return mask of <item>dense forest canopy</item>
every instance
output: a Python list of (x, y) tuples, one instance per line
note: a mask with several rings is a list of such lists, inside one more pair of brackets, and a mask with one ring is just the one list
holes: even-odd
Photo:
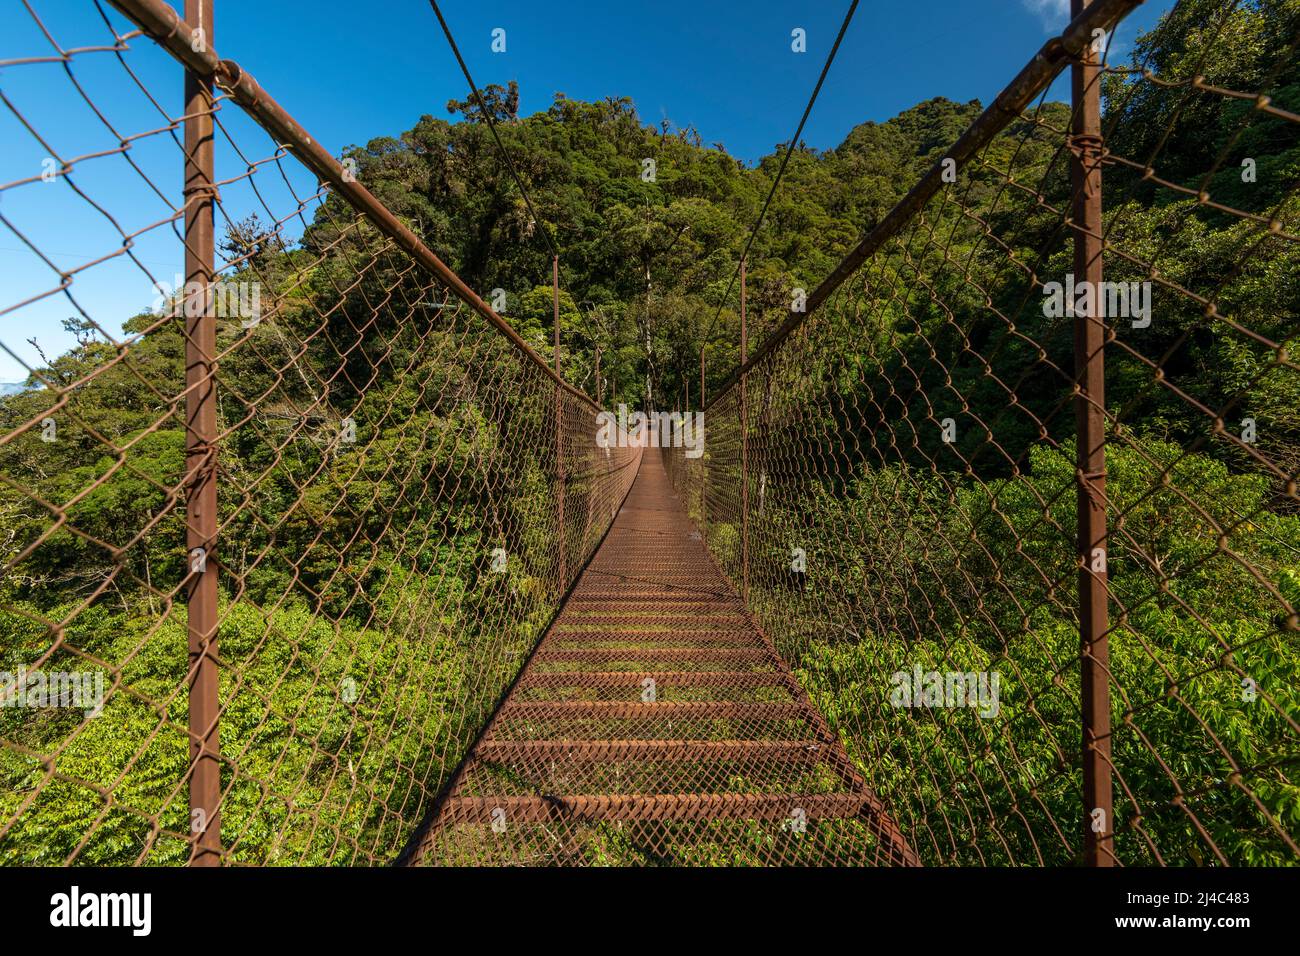
[[(594, 395), (594, 351), (602, 352), (603, 391), (634, 405), (670, 406), (679, 401), (686, 381), (697, 396), (701, 345), (712, 386), (738, 361), (737, 295), (722, 301), (743, 246), (782, 159), (783, 145), (750, 169), (719, 145), (705, 146), (695, 129), (644, 125), (628, 97), (583, 104), (558, 93), (550, 110), (520, 119), (510, 106), (518, 94), (492, 85), (482, 92), (543, 224), (534, 224), (476, 104), (450, 101), (451, 120), (427, 115), (400, 136), (378, 138), (349, 154), (358, 160), (362, 178), (389, 207), (418, 225), (424, 238), (475, 290), (505, 289), (509, 295), (506, 313), (539, 346), (549, 344), (550, 300), (538, 290), (549, 285), (550, 253), (538, 230), (549, 229), (560, 251), (565, 302), (561, 319), (568, 376)], [(838, 148), (821, 152), (799, 143), (750, 253), (749, 298), (755, 341), (785, 316), (793, 288), (811, 289), (983, 110), (978, 102), (959, 104), (937, 97), (883, 123), (867, 122), (853, 129)], [(654, 181), (643, 178), (646, 159), (654, 161)]]

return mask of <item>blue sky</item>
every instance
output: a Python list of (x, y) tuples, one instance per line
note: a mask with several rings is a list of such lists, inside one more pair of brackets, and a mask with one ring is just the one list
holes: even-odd
[[(444, 0), (443, 10), (478, 84), (518, 80), (523, 114), (546, 109), (557, 90), (576, 100), (631, 95), (644, 121), (696, 127), (703, 138), (752, 163), (791, 135), (843, 16), (848, 2), (633, 0), (594, 3), (524, 0)], [(216, 0), (215, 49), (244, 66), (330, 151), (409, 128), (425, 112), (444, 117), (446, 100), (466, 96), (466, 86), (426, 1)], [(862, 0), (803, 136), (807, 144), (832, 148), (858, 123), (890, 117), (931, 96), (988, 102), (1068, 16), (1067, 0)], [(134, 234), (168, 213), (148, 183), (173, 196), (180, 185), (179, 153), (164, 136), (141, 139), (132, 151), (148, 182), (116, 155), (79, 164), (74, 181), (118, 220), (116, 226), (60, 181), (19, 186), (0, 193), (1, 213), (62, 268), (68, 269), (121, 247), (121, 231)], [(58, 64), (21, 64), (0, 69), (0, 88), (61, 157), (117, 146)], [(151, 304), (155, 278), (170, 283), (181, 267), (182, 248), (170, 230), (154, 228), (135, 241), (140, 267), (120, 257), (79, 273), (72, 289), (80, 308), (115, 333), (124, 317)], [(72, 344), (58, 323), (78, 309), (60, 293), (0, 317), (0, 381), (22, 380), (36, 353), (25, 340), (34, 335), (51, 356)], [(110, 54), (84, 54), (73, 59), (73, 74), (116, 128), (130, 134), (159, 127), (161, 118)], [(0, 223), (0, 309), (51, 290), (58, 277)], [(63, 48), (104, 43), (106, 30), (91, 0), (28, 0), (43, 24)], [(34, 139), (10, 109), (0, 104), (0, 184), (36, 174), (49, 150)], [(179, 71), (165, 57), (136, 40), (125, 59), (172, 116), (180, 112)], [(0, 5), (0, 60), (49, 54), (50, 45), (19, 2)], [(1150, 0), (1123, 24), (1112, 45), (1112, 59), (1126, 55), (1137, 32), (1150, 26), (1172, 1)], [(272, 144), (231, 110), (225, 112), (238, 144), (264, 157)], [(241, 166), (220, 141), (218, 176), (235, 174)], [(256, 198), (234, 186), (223, 198), (233, 212)], [(806, 30), (807, 54), (791, 52), (791, 30)], [(493, 29), (506, 30), (506, 53), (491, 52)], [(290, 202), (287, 188), (269, 204), (281, 211)], [(122, 17), (110, 11), (110, 21), (124, 30)]]

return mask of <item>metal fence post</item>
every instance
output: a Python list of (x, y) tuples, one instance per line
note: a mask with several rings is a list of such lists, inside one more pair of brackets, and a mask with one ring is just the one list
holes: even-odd
[[(700, 458), (700, 529), (702, 539), (707, 543), (707, 507), (706, 498), (707, 476), (706, 454), (702, 454)], [(699, 398), (701, 415), (700, 419), (701, 429), (705, 428), (704, 421), (704, 415), (707, 404), (707, 398), (705, 390), (705, 357), (704, 344), (701, 342), (700, 355), (700, 381)], [(705, 447), (707, 436), (701, 440), (701, 448)]]
[[(566, 479), (564, 455), (563, 404), (562, 390), (557, 382), (556, 389), (555, 423), (558, 485), (557, 493), (558, 543), (559, 544), (558, 591), (563, 594), (567, 580), (567, 563), (565, 513), (565, 483)], [(558, 254), (553, 259), (553, 313), (554, 335), (554, 364), (556, 376), (561, 376), (561, 354), (560, 315), (558, 277)]]
[[(1103, 275), (1103, 244), (1099, 51), (1091, 44), (1080, 53), (1080, 62), (1072, 66), (1072, 161), (1074, 270), (1076, 283), (1087, 282), (1094, 291), (1089, 309), (1074, 310), (1075, 398), (1077, 449), (1078, 580), (1081, 676), (1081, 702), (1085, 864), (1106, 867), (1114, 863), (1109, 675), (1104, 368), (1105, 325), (1100, 292)], [(1072, 0), (1072, 16), (1078, 17), (1093, 0)]]
[(699, 391), (701, 410), (705, 408), (706, 403), (705, 384), (705, 357), (704, 346), (702, 342), (700, 352), (700, 387)]
[[(743, 370), (739, 382), (739, 397), (741, 436), (741, 503), (742, 599), (748, 603), (749, 575), (748, 436), (746, 378)], [(748, 358), (747, 343), (747, 304), (746, 285), (747, 257), (742, 256), (740, 264), (740, 359), (742, 366)]]
[[(216, 553), (218, 522), (216, 472), (217, 407), (215, 371), (216, 319), (211, 290), (214, 273), (214, 129), (211, 80), (185, 71), (186, 118), (184, 124), (184, 228), (186, 288), (184, 297), (186, 414), (186, 530), (188, 561), (188, 726), (190, 739), (189, 828), (192, 839), (191, 866), (221, 864), (218, 630), (218, 587)], [(213, 30), (213, 0), (185, 0), (185, 18), (197, 32), (190, 42), (211, 46)]]

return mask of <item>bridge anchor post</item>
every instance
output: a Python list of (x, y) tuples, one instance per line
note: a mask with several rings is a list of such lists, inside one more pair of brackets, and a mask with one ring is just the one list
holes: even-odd
[[(741, 444), (741, 549), (742, 597), (747, 606), (749, 595), (749, 485), (748, 462), (748, 430), (746, 373), (742, 370), (739, 382), (739, 397)], [(748, 358), (747, 339), (747, 301), (746, 288), (747, 256), (742, 256), (740, 263), (740, 355), (742, 367)]]
[[(214, 211), (215, 205), (213, 91), (212, 80), (187, 69), (184, 78), (186, 109), (184, 124), (184, 251), (186, 282), (182, 320), (185, 331), (186, 522), (187, 582), (189, 782), (189, 831), (192, 843), (189, 864), (196, 866), (216, 866), (221, 864), (218, 630), (218, 565), (216, 559), (218, 520), (217, 477), (216, 315), (211, 290), (214, 274)], [(185, 0), (185, 19), (195, 30), (194, 42), (213, 45), (213, 0)]]
[[(564, 453), (563, 404), (563, 391), (557, 381), (555, 392), (555, 415), (557, 494), (557, 514), (559, 558), (558, 563), (557, 597), (564, 595), (567, 583), (567, 555), (565, 513), (565, 485), (566, 477)], [(562, 378), (561, 367), (561, 347), (558, 272), (558, 255), (553, 255), (553, 286), (554, 366), (557, 378)]]
[[(1106, 494), (1104, 349), (1108, 333), (1100, 295), (1092, 295), (1088, 309), (1074, 310), (1077, 514), (1077, 544), (1081, 682), (1082, 788), (1084, 819), (1084, 863), (1090, 866), (1112, 866), (1115, 861), (1110, 712)], [(1072, 69), (1072, 102), (1071, 171), (1073, 198), (1074, 279), (1100, 291), (1103, 277), (1102, 166), (1103, 147), (1100, 106), (1101, 53), (1093, 43), (1084, 48)], [(1093, 0), (1072, 0), (1072, 16), (1078, 18)]]

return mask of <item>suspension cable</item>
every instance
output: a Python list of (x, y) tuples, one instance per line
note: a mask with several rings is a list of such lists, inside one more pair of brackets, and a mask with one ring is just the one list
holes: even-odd
[(788, 163), (801, 135), (858, 5), (858, 0), (852, 0), (796, 129), (788, 143), (776, 176), (768, 193), (758, 217), (745, 244), (741, 257), (731, 275), (727, 288), (715, 314), (704, 336), (705, 341), (712, 332), (730, 295), (739, 271), (740, 261), (747, 257), (753, 242), (765, 218), (768, 208), (783, 177)]
[(440, 9), (437, 0), (428, 0), (441, 26), (452, 51), (472, 91), (475, 100), (507, 165), (513, 179), (521, 193), (531, 216), (541, 232), (552, 255), (558, 259), (559, 251), (548, 230), (537, 213), (526, 188), (510, 155), (503, 144), (491, 114), (487, 109), (481, 94), (458, 47), (451, 30)]

